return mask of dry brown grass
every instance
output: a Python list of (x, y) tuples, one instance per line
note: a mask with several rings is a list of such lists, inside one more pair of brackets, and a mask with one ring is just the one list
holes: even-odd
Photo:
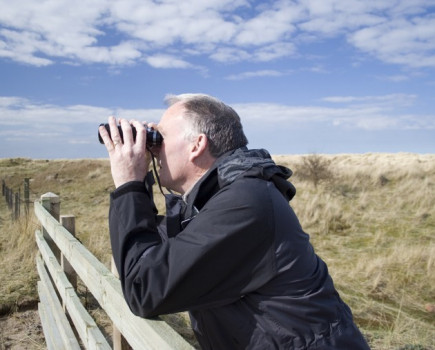
[[(321, 155), (332, 174), (330, 179), (319, 183), (316, 188), (304, 175), (302, 167), (306, 156), (274, 156), (277, 163), (289, 166), (295, 174), (292, 180), (297, 189), (297, 195), (291, 202), (304, 228), (310, 235), (317, 253), (327, 262), (340, 294), (351, 306), (357, 323), (370, 342), (373, 349), (435, 349), (435, 313), (429, 309), (435, 304), (435, 155), (401, 154), (380, 154), (344, 155)], [(107, 160), (54, 160), (2, 159), (0, 163), (0, 179), (4, 179), (9, 186), (18, 189), (26, 176), (31, 178), (32, 201), (47, 191), (61, 195), (61, 214), (75, 214), (77, 237), (101, 260), (109, 267), (110, 247), (107, 230), (108, 196), (113, 187)], [(0, 270), (2, 283), (0, 287), (0, 305), (3, 309), (36, 299), (34, 257), (35, 247), (33, 234), (36, 224), (33, 219), (12, 223), (4, 201), (0, 198)], [(182, 329), (186, 323), (183, 315), (166, 317), (171, 323)], [(156, 193), (161, 208), (163, 204), (161, 196)]]
[(306, 231), (310, 233), (316, 250), (327, 262), (340, 294), (352, 307), (356, 321), (369, 339), (373, 349), (397, 349), (401, 347), (431, 349), (435, 347), (435, 314), (427, 311), (427, 306), (435, 304), (435, 156), (410, 154), (367, 154), (363, 155), (323, 155), (330, 163), (330, 168), (333, 173), (331, 181), (324, 183), (315, 190), (313, 186), (298, 175), (298, 167), (304, 156), (274, 157), (279, 162), (284, 162), (295, 171), (294, 183), (298, 192), (292, 204)]

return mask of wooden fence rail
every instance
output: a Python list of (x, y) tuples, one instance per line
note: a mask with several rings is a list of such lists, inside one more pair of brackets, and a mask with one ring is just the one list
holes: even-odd
[[(110, 318), (114, 325), (133, 349), (194, 349), (191, 345), (187, 342), (165, 322), (159, 319), (148, 320), (133, 315), (124, 300), (119, 279), (82, 245), (65, 226), (75, 227), (71, 222), (71, 216), (60, 216), (60, 201), (58, 195), (47, 193), (34, 203), (35, 214), (41, 224), (41, 229), (35, 232), (36, 241), (40, 253), (36, 262), (39, 275), (38, 290), (40, 298), (39, 310), (48, 349), (78, 349), (82, 346), (87, 349), (111, 349), (110, 345), (92, 318), (81, 303), (77, 294), (74, 279), (76, 273)], [(122, 345), (113, 340), (113, 349), (120, 349)], [(80, 341), (74, 335), (78, 334)], [(71, 320), (69, 322), (66, 312)]]

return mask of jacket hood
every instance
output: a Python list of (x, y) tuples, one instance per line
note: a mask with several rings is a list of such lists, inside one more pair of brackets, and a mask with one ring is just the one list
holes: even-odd
[(289, 201), (293, 198), (296, 192), (295, 188), (291, 183), (286, 180), (292, 176), (292, 171), (286, 167), (277, 165), (272, 159), (268, 151), (264, 149), (257, 149), (249, 150), (245, 147), (226, 153), (216, 161), (216, 165), (218, 176), (218, 180), (220, 187), (222, 187), (233, 182), (239, 176), (260, 178), (269, 181), (273, 181), (275, 185), (285, 197)]

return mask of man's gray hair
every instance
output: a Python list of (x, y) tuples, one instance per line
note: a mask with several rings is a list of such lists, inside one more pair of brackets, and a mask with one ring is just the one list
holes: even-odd
[(239, 116), (234, 109), (224, 103), (216, 98), (205, 94), (183, 94), (179, 95), (166, 95), (165, 102), (170, 106), (181, 101), (185, 109), (184, 116), (191, 122), (192, 130), (192, 137), (202, 133), (206, 135), (209, 143), (209, 151), (212, 156), (217, 157), (228, 151), (248, 145), (248, 141), (243, 131), (242, 125)]

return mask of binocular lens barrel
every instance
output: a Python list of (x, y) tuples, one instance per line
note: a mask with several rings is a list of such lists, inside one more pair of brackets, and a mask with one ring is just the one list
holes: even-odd
[[(162, 144), (163, 137), (162, 136), (159, 132), (155, 130), (148, 127), (146, 127), (146, 131), (147, 135), (146, 144), (148, 147), (159, 146)], [(110, 127), (108, 123), (104, 124), (100, 124), (100, 126), (104, 126), (107, 131), (108, 131), (109, 135), (110, 136), (111, 136), (110, 129)], [(123, 133), (122, 129), (120, 125), (118, 125), (118, 128), (121, 139), (123, 142)], [(133, 138), (134, 142), (136, 139), (136, 131), (135, 127), (132, 126), (132, 130)], [(100, 134), (101, 133), (98, 133), (99, 142), (104, 145), (104, 142)]]

